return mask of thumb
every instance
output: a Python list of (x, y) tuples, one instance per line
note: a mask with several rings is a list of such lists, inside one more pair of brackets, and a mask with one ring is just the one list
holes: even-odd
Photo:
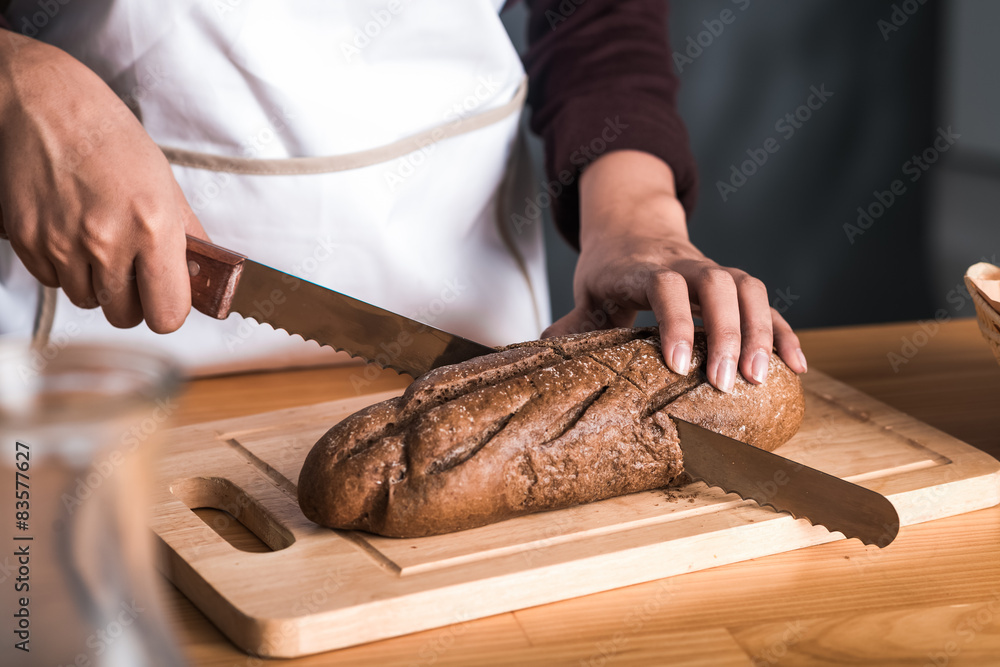
[(542, 338), (546, 338), (586, 332), (603, 329), (632, 326), (637, 313), (631, 309), (624, 308), (616, 304), (612, 304), (604, 308), (591, 308), (578, 305), (569, 313), (555, 322), (542, 333)]
[(578, 305), (569, 313), (555, 322), (542, 333), (542, 338), (566, 335), (602, 329), (633, 326), (637, 313), (634, 309), (624, 307), (619, 304), (608, 301), (604, 307), (591, 307)]
[(589, 321), (586, 309), (582, 307), (578, 306), (567, 314), (556, 321), (542, 332), (541, 338), (547, 338), (561, 336), (578, 333), (599, 328)]

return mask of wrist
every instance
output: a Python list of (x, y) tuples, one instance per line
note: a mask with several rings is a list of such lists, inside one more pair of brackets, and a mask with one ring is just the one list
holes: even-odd
[(0, 31), (0, 119), (7, 119), (20, 110), (32, 115), (32, 107), (40, 103), (61, 102), (60, 97), (65, 95), (64, 81), (71, 79), (74, 68), (86, 68), (69, 54), (59, 48), (12, 31)]
[(638, 151), (624, 150), (610, 153), (599, 158), (586, 169), (580, 180), (580, 246), (606, 242), (611, 238), (626, 235), (636, 235), (682, 243), (690, 243), (686, 223), (686, 214), (676, 195), (672, 170), (664, 161), (650, 154)]
[(10, 31), (4, 27), (0, 25), (0, 112), (6, 117), (6, 111), (12, 96), (12, 85), (11, 78), (18, 47), (17, 43), (20, 36)]
[(34, 67), (39, 58), (36, 47), (42, 44), (13, 30), (0, 30), (0, 110), (3, 114), (3, 118), (9, 117), (7, 112), (19, 97), (19, 89), (18, 78), (23, 79), (24, 72)]

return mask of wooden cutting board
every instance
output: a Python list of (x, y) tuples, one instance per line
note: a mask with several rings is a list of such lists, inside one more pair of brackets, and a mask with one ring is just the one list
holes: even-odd
[[(297, 507), (295, 485), (303, 459), (316, 440), (332, 425), (352, 412), (399, 392), (348, 399), (170, 430), (166, 457), (161, 462), (153, 527), (163, 546), (162, 570), (238, 647), (257, 656), (292, 657), (344, 647), (844, 538), (700, 483), (617, 498), (569, 509), (532, 515), (454, 534), (416, 539), (394, 539), (318, 527), (305, 519)], [(1000, 461), (814, 370), (802, 377), (806, 390), (806, 416), (801, 431), (777, 453), (882, 493), (894, 503), (904, 526), (1000, 504)], [(274, 550), (255, 554), (235, 549), (191, 510), (205, 506), (227, 510)], [(854, 541), (859, 554), (877, 558), (878, 548)]]

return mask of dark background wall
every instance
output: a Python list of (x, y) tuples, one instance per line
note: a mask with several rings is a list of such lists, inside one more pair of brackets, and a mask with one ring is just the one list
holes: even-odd
[[(705, 253), (722, 264), (739, 266), (766, 281), (774, 304), (794, 326), (805, 327), (928, 318), (941, 308), (950, 316), (974, 314), (967, 300), (955, 297), (967, 265), (996, 254), (1000, 232), (994, 216), (1000, 205), (1000, 76), (995, 29), (1000, 23), (1000, 3), (978, 0), (955, 1), (811, 0), (806, 2), (746, 0), (672, 2), (669, 32), (676, 61), (663, 64), (677, 72), (681, 82), (680, 109), (688, 126), (701, 177), (699, 204), (689, 223), (692, 239)], [(575, 255), (549, 227), (548, 249), (554, 318), (568, 311), (572, 304), (571, 281)], [(524, 8), (516, 7), (504, 16), (515, 42), (523, 47)], [(761, 148), (769, 137), (779, 146), (762, 165), (742, 165)], [(826, 99), (818, 109), (800, 110), (813, 90), (822, 90)], [(752, 175), (733, 178), (733, 166)], [(796, 123), (778, 121), (798, 112)], [(535, 142), (536, 161), (542, 148)]]

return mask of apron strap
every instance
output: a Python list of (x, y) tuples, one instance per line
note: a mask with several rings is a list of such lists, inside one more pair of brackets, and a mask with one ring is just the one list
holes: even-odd
[(503, 105), (468, 118), (461, 118), (409, 136), (392, 143), (363, 151), (334, 156), (303, 157), (279, 159), (259, 159), (223, 156), (164, 146), (159, 146), (169, 162), (175, 165), (212, 171), (251, 175), (297, 175), (330, 173), (361, 168), (385, 162), (402, 157), (433, 143), (480, 129), (496, 123), (521, 110), (527, 95), (527, 77), (524, 77), (512, 99)]

